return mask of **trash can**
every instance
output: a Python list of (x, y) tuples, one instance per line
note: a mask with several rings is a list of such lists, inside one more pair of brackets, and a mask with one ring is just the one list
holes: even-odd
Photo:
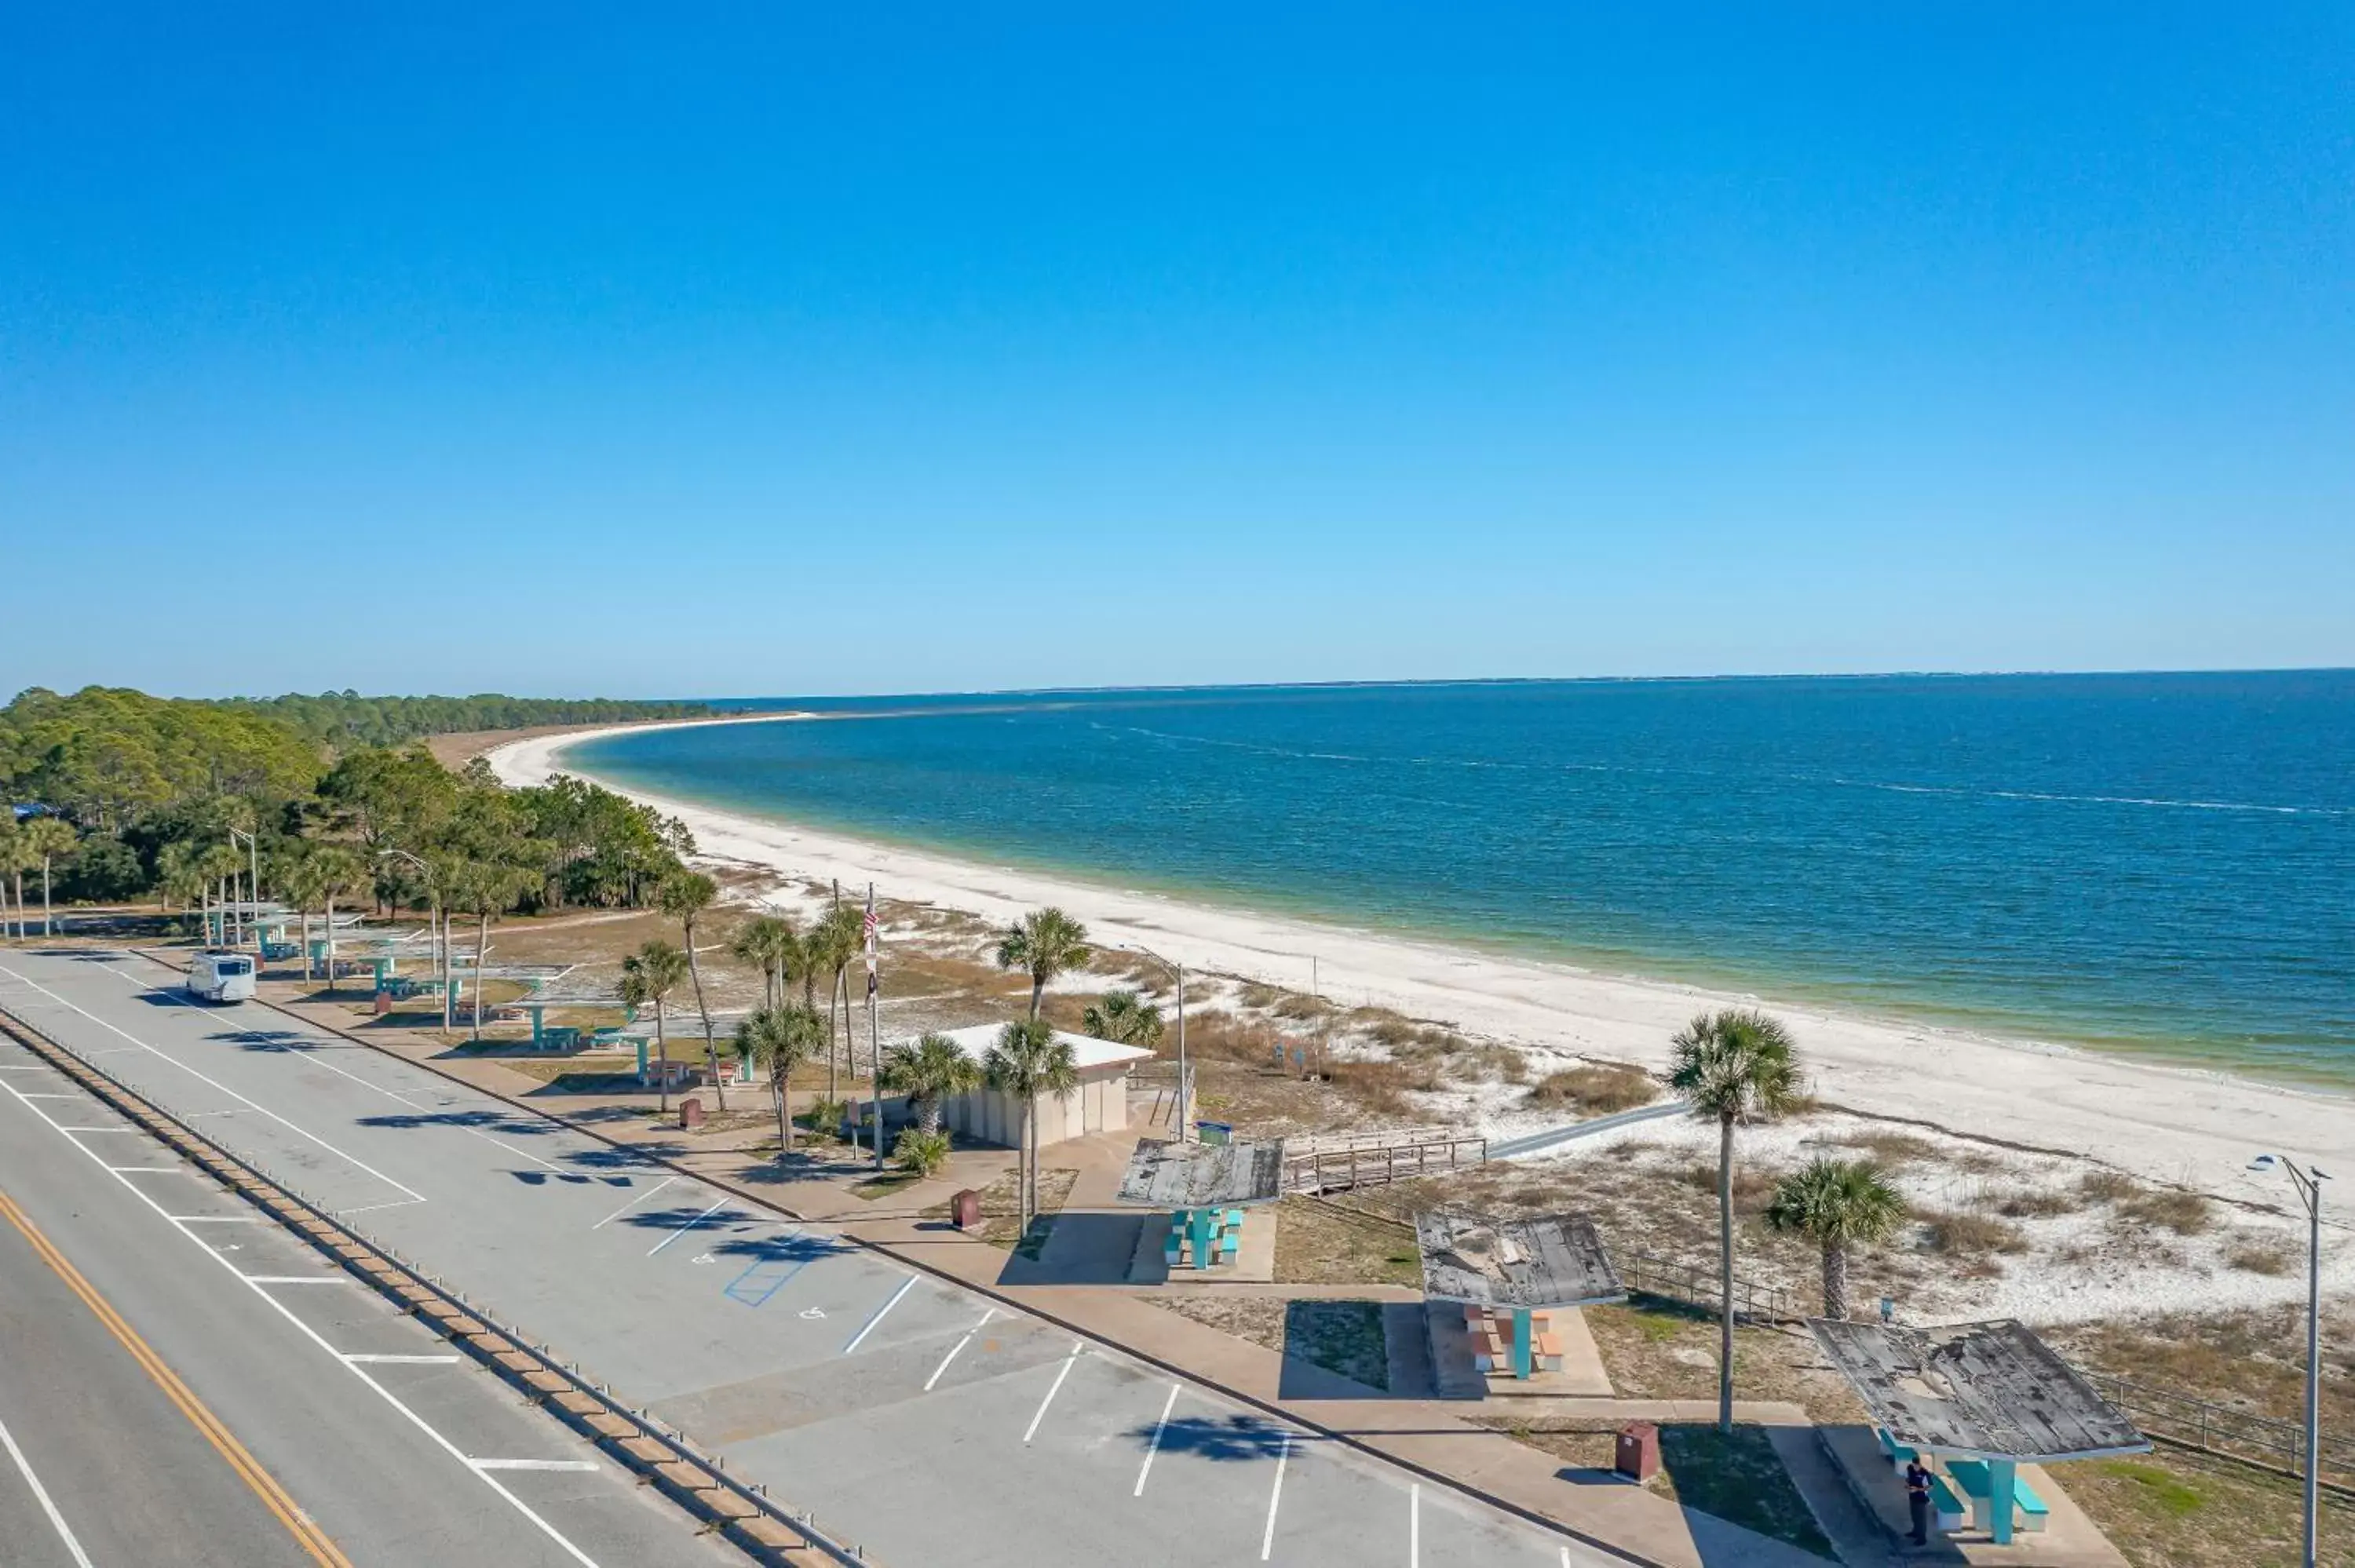
[(682, 1100), (679, 1106), (679, 1124), (682, 1129), (694, 1129), (702, 1127), (705, 1118), (704, 1110), (699, 1098), (689, 1097)]
[(979, 1225), (982, 1218), (980, 1193), (976, 1191), (969, 1189), (957, 1192), (951, 1200), (951, 1213), (953, 1224), (961, 1231), (972, 1230)]
[(1196, 1125), (1197, 1140), (1205, 1145), (1227, 1145), (1231, 1143), (1232, 1125), (1219, 1121), (1197, 1120)]
[(388, 1015), (393, 1011), (394, 1000), (392, 993), (388, 990), (378, 990), (373, 994), (372, 1010), (373, 1015), (380, 1017)]
[(1648, 1422), (1636, 1422), (1621, 1428), (1616, 1436), (1614, 1468), (1617, 1473), (1640, 1482), (1647, 1480), (1660, 1470), (1661, 1465), (1657, 1425)]

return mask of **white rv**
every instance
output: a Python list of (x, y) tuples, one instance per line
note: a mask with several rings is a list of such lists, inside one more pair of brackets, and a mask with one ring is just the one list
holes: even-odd
[(250, 999), (256, 994), (255, 961), (250, 955), (229, 951), (208, 950), (194, 955), (184, 988), (190, 997), (208, 1002), (230, 1003)]

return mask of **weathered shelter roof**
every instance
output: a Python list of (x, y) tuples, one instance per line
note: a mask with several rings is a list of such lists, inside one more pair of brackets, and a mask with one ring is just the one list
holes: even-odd
[(1453, 1209), (1417, 1213), (1415, 1221), (1426, 1298), (1514, 1308), (1565, 1308), (1623, 1300), (1627, 1294), (1590, 1218), (1580, 1213), (1501, 1220)]
[(2151, 1446), (2137, 1427), (2026, 1326), (2010, 1319), (1927, 1328), (1811, 1319), (1809, 1326), (1831, 1361), (1855, 1387), (1876, 1422), (1906, 1445), (1938, 1453), (1996, 1459), (2051, 1461), (2146, 1451)]
[(1282, 1139), (1211, 1144), (1141, 1139), (1129, 1162), (1118, 1195), (1120, 1202), (1172, 1210), (1250, 1205), (1275, 1201), (1280, 1197), (1284, 1144)]

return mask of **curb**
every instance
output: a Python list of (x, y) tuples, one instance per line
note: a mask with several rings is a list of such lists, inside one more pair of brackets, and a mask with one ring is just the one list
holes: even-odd
[[(1296, 1413), (1147, 1351), (1112, 1340), (1033, 1303), (1018, 1301), (990, 1286), (977, 1284), (877, 1242), (846, 1234), (851, 1244), (903, 1266), (1050, 1324), (1079, 1338), (1215, 1392), (1237, 1403), (1492, 1508), (1529, 1524), (1640, 1568), (1674, 1568), (1670, 1564), (1578, 1530), (1521, 1504)], [(597, 1128), (471, 1081), (430, 1060), (419, 1060), (340, 1027), (309, 1018), (279, 1002), (257, 995), (253, 1002), (299, 1022), (429, 1072), (464, 1089), (488, 1097), (524, 1114), (544, 1118), (606, 1147), (634, 1155), (687, 1178), (706, 1182), (754, 1207), (804, 1224), (842, 1224), (839, 1220), (817, 1221), (726, 1179), (694, 1171), (617, 1139)], [(186, 969), (162, 954), (143, 947), (128, 949), (170, 969)]]
[(618, 1463), (663, 1492), (707, 1531), (720, 1533), (756, 1561), (783, 1567), (808, 1560), (794, 1554), (812, 1549), (845, 1568), (879, 1568), (870, 1559), (826, 1536), (809, 1520), (770, 1501), (764, 1492), (727, 1478), (723, 1468), (660, 1428), (482, 1310), (293, 1191), (276, 1182), (12, 1012), (0, 1009), (0, 1031), (209, 1176), (225, 1191), (260, 1209), (273, 1222), (452, 1343)]

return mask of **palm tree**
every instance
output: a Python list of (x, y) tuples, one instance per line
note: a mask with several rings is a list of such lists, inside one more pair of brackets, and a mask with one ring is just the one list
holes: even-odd
[(37, 863), (41, 871), (44, 905), (43, 935), (46, 939), (53, 934), (51, 895), (52, 863), (56, 856), (72, 852), (79, 841), (71, 825), (57, 816), (40, 816), (23, 825), (17, 835), (27, 861)]
[(1033, 911), (1006, 931), (996, 952), (1000, 968), (1027, 969), (1032, 981), (1029, 1017), (1035, 1022), (1039, 1016), (1045, 987), (1060, 974), (1086, 963), (1090, 955), (1084, 927), (1058, 908), (1047, 907)]
[(1848, 1318), (1848, 1256), (1850, 1246), (1881, 1243), (1892, 1234), (1906, 1213), (1905, 1202), (1875, 1162), (1821, 1157), (1779, 1181), (1765, 1213), (1768, 1224), (1777, 1232), (1804, 1235), (1821, 1246), (1824, 1315), (1830, 1319)]
[(833, 978), (829, 994), (827, 1054), (829, 1100), (838, 1097), (835, 1064), (835, 1042), (838, 1022), (845, 1038), (844, 1060), (854, 1061), (854, 1052), (847, 1038), (849, 1026), (847, 1006), (837, 1009), (837, 1001), (845, 1001), (846, 969), (863, 949), (863, 913), (857, 908), (837, 903), (815, 924), (806, 938), (811, 964), (811, 985), (816, 973), (826, 972)]
[(312, 978), (310, 938), (312, 910), (326, 894), (326, 883), (319, 866), (315, 846), (298, 842), (290, 852), (281, 855), (273, 871), (273, 882), (282, 889), (282, 895), (296, 906), (301, 923), (301, 942), (304, 982), (308, 983)]
[(1019, 1097), (1024, 1107), (1018, 1155), (1022, 1173), (1018, 1181), (1021, 1235), (1027, 1237), (1036, 1215), (1037, 1175), (1036, 1120), (1038, 1098), (1042, 1095), (1065, 1096), (1078, 1086), (1074, 1048), (1045, 1022), (1035, 1018), (1007, 1025), (985, 1059), (984, 1071), (990, 1086)]
[(1143, 1002), (1135, 991), (1117, 991), (1105, 994), (1100, 1004), (1088, 1007), (1083, 1015), (1083, 1027), (1090, 1035), (1111, 1042), (1149, 1049), (1154, 1047), (1163, 1033), (1163, 1023), (1157, 1006)]
[(156, 854), (156, 870), (159, 891), (165, 904), (176, 899), (185, 906), (193, 906), (203, 896), (203, 881), (197, 866), (197, 848), (191, 841), (176, 840), (163, 845)]
[[(197, 861), (197, 870), (217, 895), (215, 901), (222, 909), (219, 937), (224, 945), (228, 941), (231, 916), (227, 906), (230, 902), (230, 881), (244, 868), (245, 861), (229, 842), (210, 843), (199, 853)], [(17, 900), (21, 911), (23, 900), (20, 885)]]
[(707, 1049), (707, 1061), (718, 1110), (726, 1111), (724, 1084), (719, 1065), (716, 1042), (701, 981), (695, 938), (697, 923), (717, 900), (719, 885), (708, 874), (683, 871), (666, 879), (660, 889), (659, 905), (663, 913), (681, 921), (684, 945)]
[(812, 1007), (789, 1005), (763, 1007), (739, 1022), (735, 1037), (739, 1051), (758, 1068), (764, 1068), (769, 1075), (780, 1132), (782, 1154), (790, 1155), (794, 1147), (790, 1104), (792, 1073), (816, 1053), (824, 1022)]
[(655, 1008), (657, 1040), (658, 1080), (658, 1104), (661, 1114), (667, 1115), (668, 1066), (666, 1005), (668, 996), (689, 972), (687, 956), (668, 942), (656, 938), (645, 942), (637, 952), (623, 959), (620, 998), (633, 1009), (650, 1004)]
[(878, 1087), (889, 1092), (907, 1095), (922, 1132), (938, 1132), (945, 1099), (970, 1092), (981, 1083), (982, 1069), (955, 1042), (940, 1033), (926, 1033), (913, 1044), (896, 1044), (885, 1056)]
[(797, 927), (790, 917), (764, 913), (750, 920), (739, 930), (730, 945), (732, 956), (760, 970), (763, 980), (765, 1006), (774, 1009), (781, 1001), (789, 973), (794, 971), (802, 942)]
[(1670, 1086), (1689, 1103), (1696, 1117), (1716, 1119), (1720, 1127), (1721, 1290), (1720, 1430), (1732, 1431), (1733, 1330), (1734, 1327), (1732, 1198), (1733, 1132), (1738, 1122), (1773, 1119), (1796, 1107), (1800, 1099), (1797, 1054), (1790, 1036), (1779, 1022), (1753, 1010), (1731, 1009), (1698, 1016), (1672, 1039)]
[(335, 989), (335, 918), (336, 899), (368, 884), (368, 865), (354, 850), (340, 844), (323, 844), (315, 852), (313, 857), (321, 883), (325, 921), (326, 994), (332, 995)]
[(16, 916), (12, 931), (7, 916), (8, 900), (5, 880), (0, 881), (0, 936), (13, 935), (20, 939), (24, 933), (22, 886), (22, 871), (31, 862), (24, 833), (12, 811), (0, 818), (0, 879), (13, 876), (16, 887)]

